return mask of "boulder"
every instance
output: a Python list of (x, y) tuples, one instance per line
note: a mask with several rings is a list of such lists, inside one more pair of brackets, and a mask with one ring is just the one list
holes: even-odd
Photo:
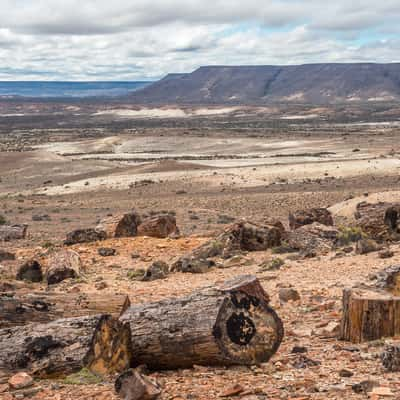
[(165, 279), (169, 273), (169, 268), (168, 264), (162, 261), (156, 261), (148, 267), (142, 279), (142, 281), (151, 281), (159, 279)]
[(106, 233), (101, 230), (90, 228), (86, 228), (84, 229), (77, 229), (73, 231), (68, 233), (66, 238), (64, 242), (65, 245), (70, 245), (82, 243), (86, 243), (100, 241), (106, 239)]
[(145, 219), (138, 227), (138, 235), (142, 236), (146, 236), (160, 238), (165, 238), (172, 235), (179, 235), (179, 230), (176, 224), (176, 219), (174, 215), (168, 214), (161, 214), (163, 215), (158, 215)]
[(400, 204), (398, 203), (381, 202), (372, 204), (366, 202), (362, 202), (357, 205), (355, 214), (354, 215), (358, 227), (371, 238), (379, 241), (392, 240), (400, 240)]
[(289, 301), (296, 301), (300, 300), (300, 296), (298, 291), (296, 289), (292, 288), (281, 288), (279, 291), (279, 299), (281, 303), (285, 303)]
[(21, 239), (25, 239), (26, 237), (28, 225), (24, 224), (20, 225), (0, 225), (0, 240), (7, 241), (17, 240)]
[(33, 282), (41, 282), (43, 279), (43, 275), (42, 268), (39, 262), (35, 260), (28, 260), (21, 265), (18, 270), (16, 277), (17, 280), (21, 280)]
[(369, 253), (378, 251), (382, 249), (382, 246), (378, 245), (374, 240), (365, 238), (360, 240), (356, 243), (356, 253), (362, 255), (368, 254)]
[(198, 247), (188, 254), (183, 256), (174, 263), (173, 269), (183, 272), (203, 273), (216, 264), (209, 258), (220, 257), (227, 259), (244, 251), (263, 251), (281, 244), (282, 234), (280, 228), (272, 225), (259, 225), (249, 222), (243, 221), (234, 224), (229, 227), (214, 239), (209, 241)]
[(312, 224), (316, 222), (323, 225), (332, 226), (333, 224), (333, 220), (331, 212), (325, 208), (312, 208), (305, 210), (299, 210), (289, 214), (289, 225), (291, 229), (296, 229), (302, 226)]
[(46, 273), (46, 279), (49, 285), (55, 284), (61, 282), (66, 279), (79, 277), (81, 273), (81, 261), (79, 255), (75, 252), (71, 250), (63, 250), (54, 254), (49, 258), (48, 263), (48, 267)]
[(338, 237), (339, 233), (338, 229), (315, 222), (309, 225), (305, 225), (287, 234), (286, 241), (289, 247), (298, 251), (305, 257), (312, 257), (321, 254), (325, 254), (333, 249)]
[(138, 229), (139, 224), (140, 226), (141, 220), (140, 216), (135, 210), (131, 211), (131, 212), (108, 217), (102, 220), (98, 225), (96, 229), (100, 231), (105, 231), (107, 238), (129, 237), (133, 237), (137, 235)]
[(98, 254), (103, 257), (115, 256), (114, 255), (116, 254), (116, 250), (114, 248), (110, 248), (102, 247), (98, 249)]
[(0, 262), (3, 261), (8, 261), (15, 260), (15, 254), (2, 249), (0, 249)]

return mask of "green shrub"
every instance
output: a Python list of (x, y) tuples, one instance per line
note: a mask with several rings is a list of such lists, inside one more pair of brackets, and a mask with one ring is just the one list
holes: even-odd
[(285, 261), (282, 259), (277, 257), (267, 261), (261, 264), (260, 267), (262, 271), (278, 270), (279, 269), (285, 264)]
[(0, 225), (5, 225), (7, 222), (5, 217), (3, 216), (5, 215), (0, 214)]
[(339, 230), (340, 232), (337, 239), (337, 245), (340, 246), (346, 246), (352, 243), (354, 243), (360, 240), (360, 239), (364, 239), (368, 237), (362, 230), (361, 228), (357, 227), (340, 227)]

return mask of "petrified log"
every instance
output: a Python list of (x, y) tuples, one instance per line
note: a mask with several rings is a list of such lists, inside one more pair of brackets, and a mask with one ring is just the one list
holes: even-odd
[(58, 283), (66, 279), (79, 277), (81, 273), (81, 261), (78, 253), (71, 250), (62, 250), (50, 256), (48, 263), (48, 267), (46, 273), (46, 279), (48, 284), (50, 285)]
[[(131, 345), (129, 327), (122, 324), (117, 320), (107, 315), (96, 315), (66, 319), (62, 319), (46, 324), (31, 324), (24, 326), (2, 329), (0, 331), (0, 370), (11, 370), (28, 369), (31, 373), (41, 377), (65, 375), (85, 367), (96, 373), (110, 373), (121, 372), (129, 367), (132, 356), (130, 352)], [(101, 350), (98, 349), (101, 342)]]
[(186, 254), (175, 262), (172, 269), (184, 272), (191, 272), (195, 273), (204, 272), (215, 264), (208, 258), (219, 257), (228, 258), (242, 251), (263, 251), (281, 244), (282, 235), (282, 231), (279, 224), (271, 225), (258, 225), (248, 222), (240, 222), (234, 224), (229, 227), (214, 239), (204, 244), (193, 250), (190, 254)]
[(377, 279), (375, 285), (376, 288), (380, 290), (384, 290), (396, 296), (400, 296), (400, 265), (392, 265), (382, 270), (377, 273)]
[(302, 226), (292, 231), (287, 233), (286, 238), (287, 243), (290, 248), (301, 252), (302, 255), (306, 257), (312, 257), (318, 254), (323, 254), (329, 252), (334, 246), (337, 240), (339, 233), (338, 229), (315, 222), (314, 223)]
[(66, 238), (64, 242), (65, 245), (71, 245), (81, 243), (85, 243), (94, 242), (98, 241), (105, 240), (107, 236), (106, 232), (101, 230), (90, 228), (83, 229), (77, 229), (68, 233)]
[(44, 293), (30, 293), (22, 294), (8, 293), (0, 294), (0, 328), (23, 325), (34, 322), (41, 323), (45, 323), (62, 318), (83, 316), (87, 315), (108, 314), (117, 317), (127, 308), (130, 306), (130, 301), (128, 296), (115, 294), (108, 296), (101, 294), (52, 293), (46, 292)]
[(5, 250), (1, 249), (0, 250), (0, 262), (2, 261), (6, 261), (15, 260), (15, 254)]
[(160, 388), (148, 378), (137, 371), (132, 369), (129, 369), (121, 374), (117, 379), (115, 383), (115, 390), (119, 397), (125, 400), (153, 400), (157, 398), (161, 393)]
[(219, 286), (206, 288), (186, 297), (139, 305), (130, 306), (120, 318), (121, 322), (130, 324), (135, 365), (145, 364), (152, 369), (165, 369), (189, 367), (195, 364), (210, 365), (232, 365), (239, 364), (250, 365), (265, 362), (277, 351), (283, 337), (283, 327), (282, 322), (273, 309), (268, 305), (269, 299), (256, 277), (250, 276), (242, 276)]
[(171, 235), (179, 235), (179, 230), (176, 224), (176, 219), (174, 215), (168, 214), (163, 214), (161, 215), (157, 215), (146, 219), (138, 226), (138, 230), (137, 234), (141, 236), (146, 236), (160, 238), (166, 238)]
[(384, 349), (380, 356), (382, 364), (387, 371), (392, 372), (399, 372), (400, 370), (400, 345), (398, 344), (387, 344)]
[(7, 241), (22, 239), (24, 239), (26, 236), (28, 225), (22, 224), (24, 225), (0, 225), (0, 240)]
[(399, 240), (400, 236), (400, 204), (398, 203), (378, 202), (380, 203), (370, 204), (365, 202), (361, 202), (357, 206), (355, 214), (356, 222), (357, 226), (361, 228), (363, 232), (372, 238), (382, 241), (385, 240)]
[(138, 213), (134, 211), (120, 215), (112, 216), (106, 218), (101, 221), (95, 229), (101, 231), (106, 231), (107, 238), (130, 237), (136, 236), (138, 227), (141, 223), (141, 219)]
[(325, 208), (312, 208), (305, 210), (299, 210), (289, 214), (289, 225), (291, 229), (296, 229), (302, 226), (311, 224), (315, 222), (325, 225), (329, 226), (333, 226), (333, 220), (331, 212)]
[(19, 280), (23, 280), (33, 282), (41, 282), (43, 279), (43, 275), (42, 268), (40, 264), (37, 260), (29, 260), (25, 262), (20, 266), (16, 275), (16, 279)]
[(353, 288), (355, 289), (345, 289), (343, 292), (343, 310), (340, 334), (341, 339), (355, 343), (380, 339), (383, 337), (391, 337), (400, 334), (400, 298), (392, 295), (388, 293), (365, 289)]

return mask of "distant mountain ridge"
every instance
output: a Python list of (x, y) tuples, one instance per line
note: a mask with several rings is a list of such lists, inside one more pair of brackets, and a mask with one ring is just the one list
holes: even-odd
[(381, 64), (369, 63), (354, 63), (342, 64), (328, 63), (285, 66), (208, 66), (201, 67), (191, 73), (169, 74), (161, 80), (135, 92), (130, 95), (132, 100), (139, 103), (212, 104), (261, 104), (275, 102), (321, 103), (369, 101), (395, 101), (400, 100), (400, 63)]

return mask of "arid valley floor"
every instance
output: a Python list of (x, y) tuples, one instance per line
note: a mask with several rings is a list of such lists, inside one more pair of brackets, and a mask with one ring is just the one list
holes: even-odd
[[(390, 393), (389, 398), (400, 399), (400, 374), (385, 372), (379, 359), (384, 340), (355, 344), (338, 340), (327, 328), (340, 321), (343, 288), (370, 281), (373, 274), (387, 266), (400, 263), (400, 244), (389, 244), (394, 254), (389, 260), (381, 258), (378, 251), (362, 255), (337, 249), (309, 258), (295, 257), (291, 254), (276, 254), (271, 250), (246, 253), (199, 274), (171, 272), (166, 279), (145, 282), (131, 279), (132, 271), (146, 268), (154, 261), (162, 260), (171, 265), (181, 256), (215, 236), (234, 221), (246, 220), (261, 224), (268, 218), (279, 219), (287, 229), (289, 212), (316, 207), (329, 207), (337, 227), (352, 225), (358, 202), (400, 201), (400, 110), (394, 105), (370, 107), (299, 107), (283, 111), (283, 107), (198, 107), (129, 108), (125, 105), (65, 104), (27, 103), (20, 107), (7, 101), (0, 103), (0, 213), (11, 224), (29, 224), (26, 239), (0, 243), (0, 248), (16, 254), (16, 259), (0, 263), (0, 291), (75, 293), (77, 297), (128, 295), (132, 304), (182, 296), (202, 287), (242, 274), (256, 275), (271, 298), (271, 304), (284, 322), (285, 336), (278, 351), (269, 362), (253, 367), (219, 367), (195, 366), (191, 369), (149, 372), (162, 388), (161, 399), (218, 399), (237, 384), (243, 389), (230, 397), (246, 400), (271, 399), (384, 399), (379, 393)], [(35, 258), (44, 262), (49, 254), (62, 247), (67, 233), (78, 228), (93, 227), (104, 217), (133, 210), (150, 215), (161, 211), (174, 212), (181, 237), (159, 239), (144, 236), (108, 239), (100, 242), (71, 245), (81, 258), (85, 275), (49, 287), (44, 283), (27, 283), (15, 280), (16, 269), (26, 259)], [(57, 378), (37, 380), (35, 386), (42, 388), (30, 398), (38, 400), (116, 399), (112, 379), (80, 384)], [(300, 294), (300, 300), (283, 302), (278, 297), (279, 289), (291, 284)], [(7, 376), (0, 378), (0, 400), (10, 400), (14, 397), (6, 389)], [(279, 269), (269, 270), (263, 267), (277, 256), (285, 262)], [(369, 394), (357, 385), (364, 381), (374, 381), (375, 394)], [(116, 255), (102, 258), (97, 251), (99, 247), (114, 247)], [(304, 354), (292, 350), (304, 346)]]

